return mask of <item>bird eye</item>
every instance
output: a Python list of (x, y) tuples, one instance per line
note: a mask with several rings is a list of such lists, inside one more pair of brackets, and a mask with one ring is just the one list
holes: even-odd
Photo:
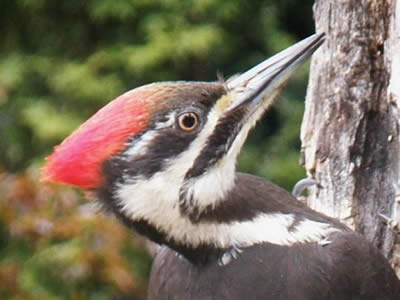
[(185, 131), (191, 131), (195, 129), (198, 125), (199, 124), (199, 120), (198, 115), (192, 112), (186, 112), (188, 113), (184, 113), (178, 117), (178, 122), (179, 128)]

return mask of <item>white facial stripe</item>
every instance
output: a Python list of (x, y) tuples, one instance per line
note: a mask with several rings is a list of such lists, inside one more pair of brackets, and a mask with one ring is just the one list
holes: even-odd
[[(195, 200), (196, 210), (200, 212), (210, 206), (214, 207), (219, 201), (223, 199), (226, 193), (230, 191), (234, 184), (235, 170), (237, 156), (240, 152), (250, 130), (255, 124), (260, 117), (264, 110), (257, 110), (244, 125), (236, 137), (227, 153), (217, 164), (213, 166), (202, 175), (192, 179), (185, 183), (189, 195), (193, 195), (193, 199)], [(272, 103), (263, 103), (262, 105), (268, 106)]]
[(164, 128), (173, 126), (174, 124), (174, 120), (175, 116), (174, 113), (170, 113), (167, 117), (167, 121), (157, 123), (154, 129), (145, 133), (138, 141), (130, 142), (126, 144), (127, 148), (127, 150), (123, 153), (129, 157), (138, 156), (145, 154), (148, 148), (148, 144), (149, 146), (153, 140), (157, 135), (157, 130)]
[[(192, 223), (186, 216), (182, 215), (178, 203), (180, 190), (184, 182), (184, 176), (205, 146), (208, 138), (213, 132), (222, 112), (218, 107), (214, 107), (210, 112), (206, 123), (202, 130), (186, 151), (168, 161), (165, 168), (150, 178), (142, 178), (138, 177), (117, 186), (116, 195), (122, 210), (126, 216), (133, 220), (145, 220), (172, 239), (181, 243), (195, 247), (201, 244), (208, 244), (223, 248), (234, 247), (244, 247), (260, 243), (267, 242), (279, 245), (292, 245), (296, 243), (316, 242), (321, 243), (325, 241), (325, 236), (339, 230), (328, 224), (309, 220), (302, 221), (292, 230), (287, 229), (293, 224), (294, 216), (289, 214), (261, 214), (252, 220), (227, 224), (207, 223)], [(248, 133), (260, 116), (262, 110), (257, 110), (249, 118), (224, 157), (202, 175), (186, 182), (189, 191), (192, 195), (198, 210), (214, 205), (224, 198), (226, 192), (230, 190), (234, 183), (236, 158), (239, 153)], [(145, 134), (140, 141), (125, 153), (132, 157), (144, 152), (156, 135), (156, 131), (152, 131)], [(175, 115), (171, 115), (168, 121), (159, 126), (173, 126)], [(267, 101), (258, 105), (271, 105)]]
[[(200, 176), (190, 180), (186, 184), (188, 194), (193, 196), (198, 213), (209, 207), (214, 207), (220, 200), (224, 199), (226, 193), (231, 190), (234, 184), (235, 172), (235, 166), (236, 160), (231, 160), (223, 158), (216, 165), (211, 167), (207, 172)], [(190, 212), (190, 207), (188, 209)]]
[[(174, 208), (178, 209), (179, 192), (182, 185), (185, 174), (191, 167), (193, 162), (203, 148), (206, 142), (208, 137), (212, 132), (218, 120), (219, 116), (216, 110), (213, 110), (209, 113), (207, 121), (201, 132), (191, 144), (187, 150), (176, 157), (172, 158), (166, 163), (167, 167), (150, 178), (126, 178), (125, 182), (117, 186), (117, 198), (120, 199), (120, 204), (134, 219), (139, 218), (148, 217), (150, 220), (160, 218), (159, 214), (163, 215), (164, 213), (168, 212)], [(134, 144), (132, 148), (128, 149), (125, 153), (131, 158), (147, 150), (156, 133), (150, 132), (144, 135), (140, 141)], [(218, 187), (217, 181), (213, 184)], [(179, 214), (179, 210), (175, 211)]]
[[(150, 178), (135, 178), (131, 180), (127, 177), (124, 186), (130, 181), (135, 188), (131, 187), (130, 197), (126, 196), (119, 199), (125, 199), (121, 205), (129, 207), (128, 211), (140, 211), (136, 206), (144, 207), (148, 202), (158, 200), (160, 205), (166, 204), (165, 210), (172, 206), (178, 204), (180, 187), (184, 184), (183, 179), (186, 173), (192, 166), (192, 164), (205, 146), (208, 138), (214, 130), (220, 117), (223, 113), (218, 102), (209, 113), (206, 124), (187, 150), (177, 157), (173, 158), (167, 163), (168, 167)], [(245, 126), (239, 133), (228, 152), (215, 166), (213, 166), (202, 175), (185, 182), (189, 195), (193, 195), (195, 208), (200, 212), (207, 207), (216, 205), (234, 185), (235, 170), (236, 158), (240, 151), (244, 143), (248, 133), (258, 116), (253, 115), (254, 121), (246, 122)], [(149, 146), (157, 134), (157, 130), (146, 133), (142, 136), (140, 141), (135, 142), (125, 153), (129, 159), (143, 154), (147, 151)], [(173, 126), (174, 121), (176, 116), (171, 112), (167, 122), (157, 125), (158, 129), (167, 126)], [(169, 186), (166, 194), (165, 192), (165, 185)]]
[[(204, 244), (225, 248), (232, 247), (245, 247), (264, 242), (289, 246), (296, 243), (317, 242), (322, 242), (326, 236), (339, 230), (327, 224), (309, 220), (302, 221), (291, 231), (287, 229), (293, 224), (294, 216), (289, 214), (261, 214), (253, 220), (242, 222), (234, 222), (229, 224), (207, 223), (193, 224), (186, 216), (182, 216), (176, 203), (177, 181), (167, 182), (159, 175), (151, 179), (153, 185), (148, 185), (144, 180), (136, 184), (121, 186), (118, 194), (120, 198), (123, 212), (133, 220), (145, 219), (156, 228), (167, 234), (168, 238), (195, 247)], [(134, 194), (136, 199), (131, 199)], [(169, 188), (165, 189), (166, 184)]]
[(186, 183), (188, 194), (192, 195), (196, 205), (196, 209), (200, 212), (210, 206), (214, 207), (220, 200), (224, 199), (226, 193), (230, 191), (234, 186), (235, 172), (236, 159), (247, 136), (247, 132), (241, 131), (236, 138), (226, 156), (222, 158), (219, 162), (202, 175), (191, 180)]
[(126, 145), (126, 146), (130, 147), (123, 153), (128, 157), (144, 155), (148, 149), (148, 145), (152, 143), (150, 142), (157, 136), (157, 132), (153, 130), (145, 133), (140, 139), (141, 140), (134, 140), (133, 145), (130, 143)]

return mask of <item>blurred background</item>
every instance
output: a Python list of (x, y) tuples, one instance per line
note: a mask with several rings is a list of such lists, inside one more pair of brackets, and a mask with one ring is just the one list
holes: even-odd
[[(148, 274), (151, 260), (142, 238), (124, 228), (110, 217), (95, 213), (90, 201), (86, 200), (83, 194), (71, 188), (43, 185), (38, 182), (39, 171), (46, 155), (82, 122), (113, 98), (128, 90), (153, 81), (172, 80), (216, 80), (218, 71), (225, 77), (244, 71), (276, 52), (313, 33), (312, 0), (251, 0), (86, 0), (53, 1), (47, 0), (0, 0), (0, 299), (145, 299)], [(279, 101), (251, 135), (240, 157), (239, 170), (263, 176), (290, 190), (297, 180), (306, 175), (298, 163), (300, 150), (299, 129), (303, 112), (308, 69), (305, 65), (290, 83)]]

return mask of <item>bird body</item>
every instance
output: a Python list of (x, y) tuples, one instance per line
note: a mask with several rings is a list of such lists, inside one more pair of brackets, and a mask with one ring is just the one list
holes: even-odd
[(149, 299), (340, 299), (371, 299), (400, 300), (400, 282), (382, 255), (363, 238), (335, 220), (312, 210), (282, 189), (264, 179), (235, 172), (236, 160), (250, 130), (272, 104), (274, 99), (290, 76), (323, 42), (324, 34), (318, 34), (298, 43), (241, 75), (224, 82), (169, 82), (150, 84), (128, 92), (112, 101), (86, 122), (62, 143), (49, 158), (43, 172), (43, 180), (65, 183), (93, 191), (102, 205), (128, 226), (162, 246), (155, 258), (151, 274), (149, 292)]
[[(251, 190), (257, 190), (258, 203), (254, 204), (258, 212), (262, 208), (266, 213), (293, 214), (292, 224), (286, 227), (286, 236), (297, 231), (302, 235), (308, 235), (311, 240), (314, 224), (309, 228), (312, 232), (307, 232), (306, 222), (313, 222), (330, 225), (326, 235), (322, 235), (309, 242), (299, 242), (301, 236), (296, 236), (296, 242), (261, 242), (245, 248), (233, 249), (229, 252), (225, 252), (225, 261), (221, 259), (221, 254), (215, 249), (190, 249), (174, 251), (169, 247), (162, 247), (154, 259), (149, 290), (149, 299), (254, 299), (277, 300), (292, 299), (296, 300), (345, 299), (358, 300), (375, 299), (390, 300), (399, 299), (400, 291), (398, 280), (387, 262), (375, 247), (371, 245), (363, 238), (335, 220), (313, 211), (298, 201), (285, 191), (272, 183), (261, 178), (245, 174), (237, 173), (237, 186), (244, 187), (249, 190), (235, 190), (231, 192), (239, 199), (247, 202), (246, 195)], [(245, 205), (239, 201), (231, 199), (228, 205), (237, 206), (236, 216), (228, 216), (223, 212), (235, 210), (231, 208), (221, 209), (219, 218), (232, 218), (237, 220), (250, 214), (251, 208), (247, 212), (242, 209)], [(278, 222), (267, 230), (279, 232), (281, 237), (285, 236), (277, 226)]]

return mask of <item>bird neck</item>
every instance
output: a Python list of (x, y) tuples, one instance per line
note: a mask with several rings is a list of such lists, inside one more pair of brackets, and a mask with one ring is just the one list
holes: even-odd
[[(191, 211), (196, 213), (194, 217), (181, 209), (178, 203), (180, 189), (173, 180), (166, 186), (164, 179), (156, 177), (147, 181), (137, 182), (130, 185), (120, 185), (118, 190), (106, 189), (99, 192), (99, 197), (107, 208), (111, 209), (125, 224), (157, 243), (166, 245), (183, 255), (191, 260), (200, 259), (207, 260), (211, 257), (215, 257), (230, 249), (243, 248), (262, 243), (267, 243), (285, 246), (290, 246), (297, 243), (304, 243), (313, 242), (324, 243), (330, 234), (344, 229), (328, 218), (312, 211), (293, 198), (290, 194), (265, 180), (253, 176), (235, 173), (231, 189), (225, 193), (223, 198), (211, 205), (205, 206)], [(212, 189), (211, 184), (207, 189)]]

